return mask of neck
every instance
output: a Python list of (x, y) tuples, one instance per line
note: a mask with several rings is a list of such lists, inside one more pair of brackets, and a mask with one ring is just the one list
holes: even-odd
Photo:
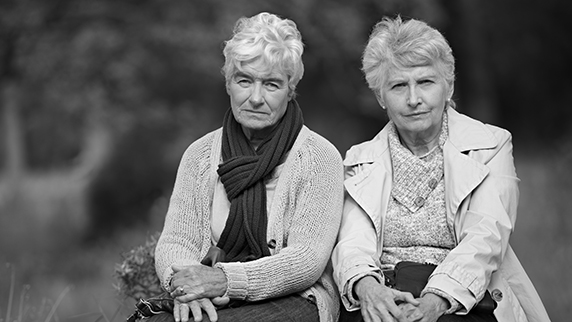
[(435, 133), (430, 134), (432, 135), (423, 135), (423, 133), (403, 133), (398, 131), (401, 143), (411, 151), (414, 155), (418, 156), (422, 156), (428, 154), (434, 147), (438, 146), (440, 133), (440, 129)]
[(262, 142), (263, 141), (271, 134), (274, 127), (274, 126), (259, 130), (255, 130), (247, 128), (246, 129), (243, 125), (242, 127), (243, 133), (244, 133), (251, 146), (256, 150)]

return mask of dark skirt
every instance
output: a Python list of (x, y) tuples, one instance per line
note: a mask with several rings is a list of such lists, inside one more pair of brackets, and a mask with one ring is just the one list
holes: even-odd
[[(319, 322), (319, 316), (317, 306), (312, 302), (298, 295), (291, 295), (283, 297), (256, 302), (243, 302), (242, 305), (221, 309), (217, 311), (218, 317), (218, 322), (225, 322), (229, 321), (238, 322), (249, 322), (253, 321), (276, 322), (282, 321), (303, 322)], [(147, 322), (173, 322), (174, 318), (172, 314), (167, 313), (163, 313), (144, 320)], [(203, 311), (203, 322), (211, 322), (207, 314)], [(194, 321), (191, 316), (188, 321)]]

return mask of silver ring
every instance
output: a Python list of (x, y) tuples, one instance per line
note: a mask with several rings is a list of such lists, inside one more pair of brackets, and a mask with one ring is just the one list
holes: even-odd
[(177, 290), (178, 292), (183, 294), (185, 293), (184, 290), (183, 286), (180, 286), (176, 288), (176, 292)]

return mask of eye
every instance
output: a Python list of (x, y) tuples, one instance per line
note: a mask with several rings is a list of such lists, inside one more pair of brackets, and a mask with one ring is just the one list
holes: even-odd
[(273, 91), (280, 89), (280, 86), (276, 83), (272, 82), (268, 82), (263, 85), (268, 89), (266, 90)]
[(390, 88), (395, 89), (401, 89), (405, 87), (406, 85), (406, 83), (397, 83), (395, 84)]
[(236, 76), (235, 81), (239, 86), (244, 87), (248, 87), (253, 82), (249, 79), (244, 77), (237, 77)]
[(420, 80), (419, 83), (419, 84), (423, 85), (427, 85), (435, 83), (434, 82), (434, 81), (430, 79), (422, 79), (424, 80)]

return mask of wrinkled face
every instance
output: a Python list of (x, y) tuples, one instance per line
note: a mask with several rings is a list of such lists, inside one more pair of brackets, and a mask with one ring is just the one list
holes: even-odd
[(433, 66), (421, 66), (402, 69), (390, 69), (385, 82), (380, 91), (380, 103), (386, 107), (389, 118), (394, 122), (401, 135), (408, 135), (432, 137), (439, 133), (447, 99), (451, 97), (453, 89), (449, 87), (444, 79)]
[(259, 59), (255, 61), (241, 66), (241, 70), (236, 71), (227, 84), (227, 91), (230, 96), (231, 106), (233, 114), (236, 120), (242, 127), (248, 139), (257, 138), (265, 138), (279, 122), (285, 113), (290, 99), (291, 95), (288, 85), (288, 76), (276, 69), (269, 68)]

